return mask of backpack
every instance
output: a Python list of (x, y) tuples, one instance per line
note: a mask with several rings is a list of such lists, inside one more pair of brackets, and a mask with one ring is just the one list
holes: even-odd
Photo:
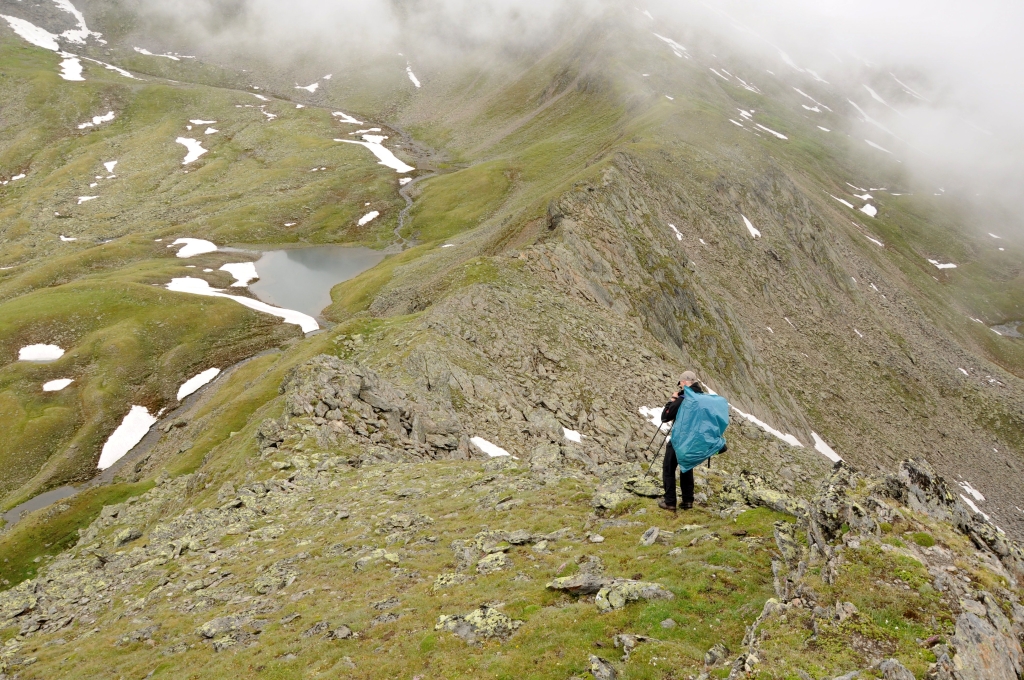
[(718, 395), (698, 393), (687, 387), (683, 389), (685, 397), (677, 413), (670, 437), (680, 470), (684, 473), (691, 470), (721, 451), (727, 445), (723, 436), (729, 424), (729, 405), (726, 399)]

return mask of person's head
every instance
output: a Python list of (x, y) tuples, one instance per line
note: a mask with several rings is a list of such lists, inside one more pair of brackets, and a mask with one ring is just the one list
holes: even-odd
[(698, 382), (697, 376), (693, 371), (687, 370), (681, 376), (678, 382), (678, 387), (682, 388), (689, 387)]

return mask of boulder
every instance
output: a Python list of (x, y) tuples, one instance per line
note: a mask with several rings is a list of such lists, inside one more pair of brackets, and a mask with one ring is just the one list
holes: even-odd
[(434, 630), (450, 632), (464, 639), (468, 643), (472, 644), (484, 639), (496, 638), (502, 640), (506, 639), (510, 636), (522, 625), (522, 621), (513, 620), (496, 609), (485, 605), (465, 615), (457, 615), (453, 616), (441, 615)]
[(623, 488), (627, 491), (638, 496), (653, 498), (660, 498), (664, 496), (664, 490), (661, 484), (654, 478), (647, 476), (637, 476), (628, 478), (623, 484)]
[(617, 672), (609, 662), (592, 654), (589, 658), (589, 671), (595, 680), (614, 680), (618, 677)]
[(969, 612), (964, 612), (958, 617), (954, 636), (951, 641), (956, 652), (953, 661), (959, 680), (1019, 680), (1022, 671), (1020, 643), (1003, 635), (987, 620)]
[(665, 600), (675, 598), (674, 594), (667, 590), (657, 583), (633, 580), (616, 580), (599, 591), (595, 599), (595, 603), (600, 613), (605, 613), (622, 608), (629, 603), (641, 600)]

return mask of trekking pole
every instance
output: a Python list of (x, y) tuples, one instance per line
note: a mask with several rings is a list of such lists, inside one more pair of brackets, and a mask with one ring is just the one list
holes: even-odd
[[(656, 451), (649, 467), (645, 474), (645, 477), (650, 475), (652, 469), (654, 464), (657, 460), (658, 454), (665, 443), (669, 439), (667, 434), (662, 443)], [(656, 439), (657, 434), (661, 432), (661, 427), (659, 426), (655, 434)], [(650, 446), (654, 442), (654, 438), (652, 438), (651, 442), (648, 446), (648, 450)]]

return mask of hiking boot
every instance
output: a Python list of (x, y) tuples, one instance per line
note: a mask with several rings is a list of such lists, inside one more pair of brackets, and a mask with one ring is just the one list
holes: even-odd
[(689, 510), (693, 508), (693, 503), (684, 503), (680, 506), (682, 510)]
[(676, 510), (676, 506), (667, 504), (665, 500), (659, 500), (658, 505), (659, 508), (673, 512), (677, 511)]

